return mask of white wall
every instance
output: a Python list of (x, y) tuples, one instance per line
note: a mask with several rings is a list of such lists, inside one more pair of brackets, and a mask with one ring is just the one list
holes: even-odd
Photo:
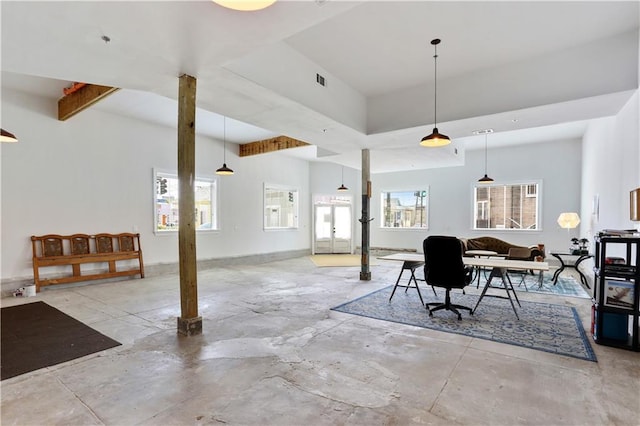
[[(592, 218), (582, 223), (582, 231), (590, 237), (602, 229), (631, 229), (638, 225), (629, 220), (629, 192), (640, 186), (639, 166), (640, 162), (639, 95), (637, 90), (634, 95), (615, 117), (591, 121), (583, 139), (584, 163), (583, 161), (582, 216)], [(592, 215), (592, 201), (595, 196), (599, 196), (599, 219)]]
[[(64, 122), (58, 122), (56, 102), (10, 90), (2, 90), (2, 119), (19, 138), (18, 144), (1, 144), (2, 245), (0, 277), (5, 280), (32, 276), (30, 235), (140, 231), (145, 265), (178, 262), (177, 233), (157, 236), (153, 231), (153, 168), (177, 170), (177, 130), (143, 123), (124, 117), (108, 114), (91, 108)], [(233, 151), (236, 146), (227, 144), (227, 163), (237, 174), (220, 178), (220, 231), (199, 233), (197, 241), (198, 259), (205, 259), (306, 249), (310, 247), (309, 219), (310, 215), (309, 166), (306, 161), (280, 155), (239, 158)], [(264, 182), (298, 187), (300, 191), (300, 226), (298, 230), (263, 231), (263, 186)], [(211, 175), (222, 164), (222, 142), (197, 136), (196, 143), (196, 173)]]
[[(484, 150), (466, 151), (466, 165), (459, 167), (379, 174), (373, 175), (372, 217), (376, 218), (372, 223), (371, 247), (422, 249), (422, 242), (427, 235), (444, 234), (468, 238), (489, 235), (517, 244), (526, 245), (544, 243), (548, 250), (568, 250), (567, 232), (556, 224), (556, 219), (562, 211), (580, 211), (581, 140), (561, 140), (552, 142), (510, 148), (488, 149), (488, 174), (499, 183), (508, 183), (534, 180), (542, 182), (541, 230), (513, 231), (506, 230), (472, 231), (472, 209), (473, 185), (484, 173)], [(380, 191), (421, 189), (427, 185), (430, 191), (429, 205), (429, 229), (425, 231), (417, 230), (393, 230), (380, 228)]]

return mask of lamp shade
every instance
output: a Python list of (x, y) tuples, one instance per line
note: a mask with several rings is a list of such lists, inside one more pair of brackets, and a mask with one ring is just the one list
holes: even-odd
[(577, 227), (580, 222), (580, 218), (578, 214), (574, 212), (563, 212), (558, 216), (557, 223), (563, 228), (568, 229), (572, 229)]
[(0, 129), (1, 133), (0, 140), (0, 142), (16, 142), (18, 141), (17, 137), (13, 134), (3, 129)]
[(223, 166), (216, 170), (216, 174), (221, 175), (233, 175), (234, 173), (234, 171), (227, 166), (225, 162), (223, 165)]
[(421, 140), (420, 145), (427, 147), (438, 147), (446, 145), (452, 142), (449, 137), (443, 134), (440, 134), (437, 128), (434, 128), (432, 133), (426, 136)]
[(276, 0), (212, 0), (217, 4), (224, 7), (234, 10), (243, 11), (254, 11), (263, 9), (268, 7), (275, 3)]

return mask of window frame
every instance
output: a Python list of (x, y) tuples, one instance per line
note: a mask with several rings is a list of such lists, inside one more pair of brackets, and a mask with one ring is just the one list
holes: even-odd
[[(199, 229), (196, 225), (196, 231), (204, 233), (211, 232), (216, 232), (220, 230), (219, 199), (219, 195), (220, 187), (218, 178), (213, 175), (198, 175), (195, 176), (194, 187), (196, 182), (201, 183), (203, 182), (211, 184), (210, 193), (210, 201), (211, 211), (208, 218), (211, 222), (203, 222), (203, 224), (210, 223), (212, 224), (211, 228)], [(152, 182), (153, 188), (152, 192), (153, 198), (153, 232), (157, 235), (170, 235), (178, 232), (179, 226), (168, 229), (159, 229), (158, 226), (159, 217), (158, 200), (160, 197), (157, 186), (158, 178), (168, 178), (178, 181), (178, 175), (176, 171), (154, 168)], [(175, 215), (179, 217), (179, 211), (177, 205)]]
[[(471, 218), (471, 230), (476, 231), (484, 231), (527, 232), (539, 232), (543, 231), (542, 224), (542, 198), (543, 186), (541, 180), (533, 179), (528, 180), (503, 182), (485, 183), (473, 182), (471, 190), (471, 207), (472, 211)], [(487, 227), (485, 228), (477, 227), (478, 202), (477, 195), (477, 188), (513, 187), (518, 186), (524, 187), (521, 195), (523, 200), (535, 198), (536, 202), (535, 216), (536, 223), (534, 228), (528, 228)], [(479, 202), (486, 202), (488, 207), (485, 209), (488, 213), (488, 218), (491, 218), (491, 212), (494, 208), (488, 200), (483, 200)], [(530, 192), (530, 185), (535, 185), (537, 189), (535, 195)]]
[[(298, 187), (288, 185), (274, 184), (266, 182), (263, 185), (263, 204), (262, 208), (263, 226), (263, 230), (268, 231), (293, 230), (299, 229), (300, 223), (300, 191)], [(271, 190), (286, 193), (293, 193), (293, 224), (290, 226), (268, 226), (267, 212), (267, 208), (272, 208), (277, 207), (280, 212), (282, 208), (282, 204), (274, 205), (267, 205), (268, 199), (267, 192)]]
[[(380, 204), (380, 220), (378, 223), (379, 229), (384, 230), (419, 231), (429, 230), (430, 215), (429, 211), (430, 207), (430, 187), (427, 185), (422, 187), (422, 189), (384, 189), (380, 191), (380, 196), (379, 200)], [(414, 198), (416, 192), (425, 193), (424, 200), (424, 209), (425, 215), (424, 222), (424, 226), (416, 227), (405, 227), (385, 226), (385, 200), (386, 194), (412, 193)], [(399, 214), (402, 219), (402, 211), (396, 211), (392, 212), (397, 219)]]

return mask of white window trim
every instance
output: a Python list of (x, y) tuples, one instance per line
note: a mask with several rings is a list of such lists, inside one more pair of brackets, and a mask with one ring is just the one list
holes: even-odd
[[(275, 184), (264, 182), (263, 187), (263, 200), (262, 207), (263, 229), (265, 231), (278, 231), (295, 230), (299, 229), (300, 223), (300, 207), (301, 195), (298, 187), (287, 185)], [(286, 192), (293, 192), (297, 194), (297, 200), (295, 204), (295, 226), (277, 227), (268, 227), (265, 213), (267, 206), (268, 208), (266, 193), (268, 189)]]
[[(503, 233), (501, 232), (509, 233), (513, 232), (522, 233), (539, 233), (543, 232), (543, 213), (542, 199), (541, 195), (544, 191), (543, 186), (543, 181), (540, 179), (527, 179), (523, 180), (518, 180), (502, 182), (496, 182), (484, 184), (476, 182), (472, 182), (471, 187), (471, 217), (470, 230), (478, 232), (487, 231)], [(538, 228), (534, 229), (492, 228), (475, 228), (475, 211), (476, 207), (475, 188), (480, 187), (485, 187), (515, 185), (529, 185), (532, 184), (538, 184), (537, 203), (537, 220)]]
[(386, 193), (401, 192), (414, 192), (419, 191), (416, 189), (382, 189), (378, 191), (378, 201), (380, 204), (379, 209), (380, 215), (380, 219), (378, 222), (378, 229), (383, 231), (412, 232), (421, 232), (430, 229), (430, 210), (431, 204), (430, 200), (431, 196), (430, 185), (422, 186), (423, 190), (427, 192), (425, 210), (426, 214), (425, 227), (414, 228), (412, 227), (388, 227), (384, 226), (384, 204), (382, 200), (382, 194)]
[[(178, 179), (178, 175), (176, 170), (172, 170), (159, 168), (153, 168), (152, 189), (152, 201), (153, 233), (156, 235), (174, 235), (178, 232), (178, 228), (167, 230), (157, 230), (157, 205), (156, 182), (158, 175), (175, 178)], [(212, 192), (215, 198), (212, 208), (212, 214), (214, 217), (217, 227), (212, 229), (196, 229), (197, 233), (215, 233), (221, 231), (220, 210), (219, 203), (220, 195), (220, 188), (218, 176), (205, 174), (197, 174), (195, 180), (200, 181), (207, 181), (213, 183), (215, 188)]]

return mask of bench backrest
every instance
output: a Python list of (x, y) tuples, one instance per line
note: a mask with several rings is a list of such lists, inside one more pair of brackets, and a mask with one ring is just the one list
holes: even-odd
[(32, 243), (33, 257), (45, 257), (75, 255), (98, 253), (131, 252), (135, 252), (140, 251), (140, 245), (139, 234), (127, 233), (114, 234), (106, 233), (101, 233), (96, 235), (80, 234), (66, 235), (50, 234), (39, 236), (31, 236)]

